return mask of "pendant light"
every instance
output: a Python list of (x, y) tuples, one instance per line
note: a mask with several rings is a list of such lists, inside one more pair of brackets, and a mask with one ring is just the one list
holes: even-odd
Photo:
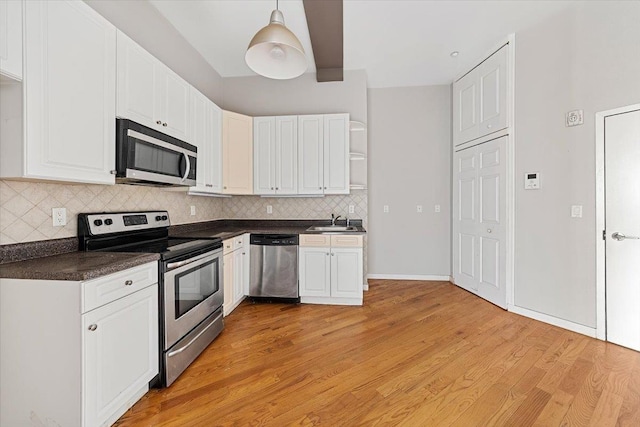
[(276, 0), (276, 9), (271, 14), (269, 24), (257, 32), (249, 44), (245, 57), (246, 64), (257, 74), (273, 79), (291, 79), (299, 76), (305, 72), (307, 68), (305, 53), (303, 48), (297, 37), (285, 26), (283, 14), (278, 8), (278, 3)]

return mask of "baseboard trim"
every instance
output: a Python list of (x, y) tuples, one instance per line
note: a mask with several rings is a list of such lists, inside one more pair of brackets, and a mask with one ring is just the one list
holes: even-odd
[(592, 328), (563, 319), (552, 316), (535, 311), (509, 304), (508, 307), (508, 311), (536, 320), (566, 329), (578, 333), (591, 337), (596, 338), (596, 329)]
[(410, 275), (388, 274), (370, 274), (366, 277), (369, 279), (377, 279), (400, 280), (410, 280), (433, 281), (450, 281), (451, 277), (442, 275)]

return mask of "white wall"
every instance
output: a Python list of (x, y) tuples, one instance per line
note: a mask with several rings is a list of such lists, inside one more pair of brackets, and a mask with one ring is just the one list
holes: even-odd
[(85, 2), (175, 72), (218, 105), (222, 104), (222, 79), (218, 72), (209, 65), (206, 61), (166, 19), (148, 1), (132, 0), (85, 0)]
[[(516, 194), (515, 297), (516, 305), (595, 328), (595, 244), (601, 232), (595, 229), (595, 146), (594, 121), (596, 112), (640, 102), (640, 2), (611, 2), (580, 2), (562, 14), (517, 34), (516, 39)], [(537, 191), (524, 191), (521, 177), (528, 171), (541, 172), (541, 189)], [(564, 127), (564, 113), (575, 109), (584, 109), (584, 126), (569, 128)], [(583, 218), (570, 218), (570, 205), (584, 205)]]
[[(375, 89), (369, 90), (369, 273), (385, 275), (450, 275), (450, 219), (451, 87), (447, 85), (436, 86)], [(441, 213), (433, 212), (436, 204), (440, 205)], [(383, 205), (389, 205), (389, 213), (383, 213)], [(423, 213), (417, 213), (417, 205), (423, 205)]]
[(224, 78), (224, 92), (223, 109), (253, 116), (300, 114), (350, 113), (351, 120), (366, 122), (367, 116), (367, 85), (366, 73), (361, 70), (344, 71), (344, 81), (317, 83), (315, 73), (308, 73), (291, 80), (274, 80), (259, 76)]

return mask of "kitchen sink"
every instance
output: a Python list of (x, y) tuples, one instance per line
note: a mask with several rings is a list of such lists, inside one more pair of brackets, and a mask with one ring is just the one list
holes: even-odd
[(307, 229), (307, 231), (335, 232), (352, 232), (357, 231), (357, 227), (353, 226), (312, 226)]

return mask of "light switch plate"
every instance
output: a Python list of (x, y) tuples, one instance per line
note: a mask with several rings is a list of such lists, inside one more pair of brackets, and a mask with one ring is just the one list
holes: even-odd
[(566, 113), (566, 126), (569, 127), (581, 125), (584, 123), (583, 118), (583, 110), (574, 110)]
[(389, 213), (389, 207), (388, 205), (384, 205), (383, 208), (383, 212), (385, 213)]
[(273, 213), (273, 209), (272, 205), (267, 205), (267, 214), (271, 214)]
[(354, 214), (355, 212), (355, 205), (349, 205), (348, 210), (349, 214)]
[(423, 206), (421, 205), (417, 205), (417, 213), (422, 213), (423, 211)]
[(581, 205), (572, 205), (571, 208), (571, 217), (576, 218), (582, 218), (582, 210), (583, 206)]

